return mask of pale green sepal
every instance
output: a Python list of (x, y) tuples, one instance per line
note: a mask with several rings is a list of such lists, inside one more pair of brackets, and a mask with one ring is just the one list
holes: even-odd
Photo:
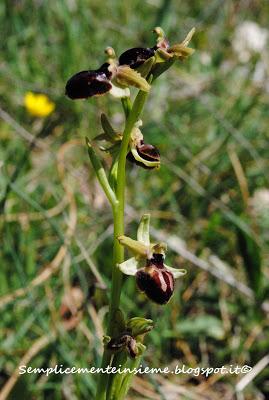
[[(118, 141), (122, 139), (122, 135), (121, 135), (114, 130), (107, 117), (106, 114), (102, 113), (101, 116), (101, 124), (105, 134), (110, 140), (111, 142)], [(103, 135), (99, 135), (99, 137), (101, 136)], [(97, 137), (96, 140), (98, 137), (97, 135)]]
[(164, 264), (165, 268), (170, 272), (171, 272), (174, 278), (176, 279), (186, 274), (188, 272), (184, 269), (176, 269), (171, 267)]
[(181, 44), (177, 44), (169, 48), (169, 53), (175, 57), (178, 58), (186, 58), (194, 53), (195, 51), (194, 49), (186, 47)]
[(145, 92), (149, 92), (150, 88), (150, 86), (148, 82), (139, 73), (133, 69), (132, 69), (128, 66), (124, 65), (118, 67), (115, 79), (116, 83), (120, 86), (124, 87), (133, 86)]
[(177, 58), (186, 58), (194, 53), (195, 50), (187, 47), (193, 36), (195, 32), (195, 28), (191, 28), (193, 29), (188, 33), (186, 37), (181, 43), (173, 45), (174, 46), (169, 47), (168, 52)]
[(150, 214), (144, 214), (142, 217), (138, 227), (137, 234), (137, 240), (143, 243), (147, 246), (151, 245), (150, 244), (150, 236), (149, 232), (150, 222)]
[(122, 273), (125, 273), (123, 274), (134, 276), (139, 268), (139, 264), (138, 259), (137, 261), (135, 257), (133, 257), (119, 264), (118, 265), (118, 266)]
[(149, 250), (148, 246), (147, 246), (140, 242), (132, 239), (124, 235), (120, 236), (118, 238), (119, 243), (126, 247), (134, 253), (135, 255), (140, 256), (146, 258), (148, 255)]

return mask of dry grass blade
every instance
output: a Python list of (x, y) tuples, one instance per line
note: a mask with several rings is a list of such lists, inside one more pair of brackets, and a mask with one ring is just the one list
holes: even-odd
[(33, 344), (22, 358), (18, 364), (10, 378), (8, 380), (5, 384), (0, 393), (0, 400), (6, 400), (8, 397), (10, 393), (20, 376), (19, 367), (22, 366), (27, 366), (32, 359), (34, 357), (49, 344), (56, 339), (54, 335), (45, 335), (40, 338), (36, 341)]
[(249, 373), (247, 374), (237, 383), (235, 388), (236, 392), (242, 392), (247, 385), (251, 382), (252, 382), (255, 377), (269, 364), (269, 354), (268, 354), (265, 356), (256, 364), (255, 365)]

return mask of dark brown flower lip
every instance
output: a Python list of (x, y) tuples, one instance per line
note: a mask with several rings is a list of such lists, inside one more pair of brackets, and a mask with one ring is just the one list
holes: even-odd
[(141, 167), (145, 169), (153, 169), (156, 167), (151, 167), (147, 166), (141, 162), (137, 161), (134, 157), (132, 153), (133, 152), (129, 152), (127, 155), (127, 159), (132, 163), (136, 164), (136, 165)]
[[(159, 151), (156, 146), (154, 146), (150, 144), (145, 144), (142, 140), (140, 146), (136, 146), (136, 149), (140, 157), (146, 160), (147, 161), (159, 161), (160, 159), (160, 155)], [(127, 159), (131, 162), (146, 169), (154, 169), (155, 167), (148, 166), (137, 160), (136, 160), (131, 151), (127, 154)]]
[(159, 161), (160, 159), (160, 155), (159, 151), (156, 146), (149, 144), (145, 144), (142, 142), (137, 148), (138, 154), (146, 160), (151, 161)]
[(105, 62), (99, 69), (95, 70), (81, 71), (75, 74), (67, 81), (65, 89), (65, 93), (69, 98), (74, 99), (85, 99), (93, 96), (102, 95), (106, 93), (111, 90), (112, 86), (109, 80), (113, 74), (108, 70), (109, 64)]
[(135, 69), (137, 68), (141, 65), (148, 59), (153, 56), (154, 56), (155, 52), (154, 48), (148, 48), (139, 47), (135, 48), (132, 48), (127, 50), (120, 55), (119, 60), (119, 65), (127, 65), (131, 67), (129, 68)]
[(154, 253), (151, 259), (146, 261), (147, 263), (145, 267), (137, 271), (136, 276), (136, 280), (138, 288), (147, 295), (148, 298), (158, 304), (162, 305), (167, 303), (171, 297), (173, 293), (174, 289), (174, 284), (175, 280), (171, 272), (167, 270), (164, 264), (164, 258), (163, 254)]
[(149, 299), (158, 304), (163, 305), (167, 303), (170, 299), (174, 291), (174, 278), (171, 272), (168, 271), (165, 267), (161, 268), (157, 267), (152, 263), (143, 268), (137, 271), (136, 276), (136, 282), (139, 289), (146, 294)]

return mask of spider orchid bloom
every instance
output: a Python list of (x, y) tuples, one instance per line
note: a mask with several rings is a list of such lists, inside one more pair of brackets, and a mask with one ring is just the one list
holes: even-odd
[(157, 39), (156, 52), (155, 54), (156, 58), (156, 62), (160, 62), (171, 59), (171, 58), (176, 59), (184, 59), (193, 54), (194, 53), (194, 49), (188, 47), (189, 43), (191, 40), (195, 32), (195, 28), (192, 28), (190, 32), (189, 32), (184, 40), (180, 43), (175, 44), (171, 46), (165, 36), (164, 31), (159, 27), (155, 27), (154, 31), (157, 35)]
[(118, 237), (119, 242), (133, 252), (135, 256), (118, 265), (123, 274), (135, 276), (137, 285), (140, 290), (146, 294), (149, 299), (160, 305), (166, 304), (170, 299), (174, 291), (174, 286), (175, 280), (186, 273), (186, 270), (173, 268), (164, 264), (165, 252), (167, 248), (166, 244), (162, 243), (158, 243), (156, 244), (150, 243), (149, 234), (149, 230), (150, 214), (144, 214), (139, 225), (137, 233), (137, 241), (123, 235)]
[(119, 60), (119, 65), (127, 65), (132, 69), (136, 70), (144, 77), (145, 77), (152, 73), (154, 78), (159, 75), (171, 66), (174, 61), (178, 59), (180, 60), (184, 59), (193, 54), (194, 50), (188, 47), (188, 45), (195, 31), (194, 28), (189, 32), (184, 40), (180, 43), (170, 46), (169, 42), (165, 35), (164, 31), (159, 27), (157, 27), (153, 30), (157, 35), (157, 41), (156, 45), (150, 48), (137, 47), (129, 49), (120, 55)]
[(65, 92), (68, 97), (72, 99), (85, 99), (90, 97), (103, 95), (109, 92), (115, 97), (119, 98), (128, 97), (130, 96), (129, 86), (133, 86), (143, 91), (149, 92), (150, 86), (146, 80), (140, 75), (140, 73), (132, 69), (127, 65), (119, 65), (116, 60), (115, 51), (111, 48), (107, 48), (106, 52), (108, 56), (108, 62), (104, 63), (101, 67), (95, 70), (87, 70), (79, 72), (74, 75), (68, 80), (65, 88)]
[(142, 120), (139, 120), (132, 131), (130, 141), (130, 150), (127, 156), (128, 160), (135, 163), (140, 166), (146, 169), (152, 169), (160, 167), (160, 154), (158, 148), (150, 144), (145, 144), (144, 141), (142, 132), (139, 128), (142, 124)]

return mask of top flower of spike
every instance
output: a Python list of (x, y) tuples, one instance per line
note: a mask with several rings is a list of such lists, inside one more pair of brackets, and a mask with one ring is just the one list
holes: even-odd
[(120, 270), (127, 275), (132, 275), (136, 277), (136, 282), (139, 289), (146, 294), (148, 298), (158, 304), (166, 304), (170, 299), (174, 291), (174, 280), (185, 274), (187, 270), (181, 269), (177, 269), (167, 266), (164, 262), (166, 247), (165, 243), (158, 243), (156, 244), (150, 243), (149, 234), (149, 228), (150, 214), (144, 214), (139, 225), (137, 233), (137, 241), (123, 235), (118, 237), (119, 242), (133, 252), (135, 256), (118, 265)]
[(116, 97), (130, 97), (129, 86), (133, 86), (143, 91), (149, 92), (150, 86), (145, 78), (152, 73), (154, 79), (170, 67), (174, 61), (185, 59), (195, 51), (187, 46), (196, 30), (194, 28), (190, 31), (184, 40), (180, 43), (170, 46), (162, 29), (158, 27), (153, 30), (157, 35), (157, 42), (155, 46), (151, 48), (146, 48), (138, 47), (129, 49), (120, 55), (117, 62), (113, 48), (107, 48), (108, 61), (99, 68), (95, 70), (87, 70), (79, 72), (74, 75), (67, 81), (65, 94), (72, 99), (85, 99), (90, 97), (103, 95), (109, 92)]
[[(182, 60), (193, 54), (194, 49), (187, 47), (195, 31), (195, 27), (189, 32), (184, 40), (180, 43), (170, 46), (168, 39), (165, 36), (164, 32), (160, 27), (156, 27), (153, 31), (157, 34), (157, 42), (155, 46), (151, 48), (133, 48), (126, 51), (119, 56), (119, 65), (129, 65), (130, 68), (138, 70), (144, 77), (151, 73), (155, 79), (158, 76), (172, 65), (175, 60)], [(161, 66), (157, 64), (165, 64)]]

